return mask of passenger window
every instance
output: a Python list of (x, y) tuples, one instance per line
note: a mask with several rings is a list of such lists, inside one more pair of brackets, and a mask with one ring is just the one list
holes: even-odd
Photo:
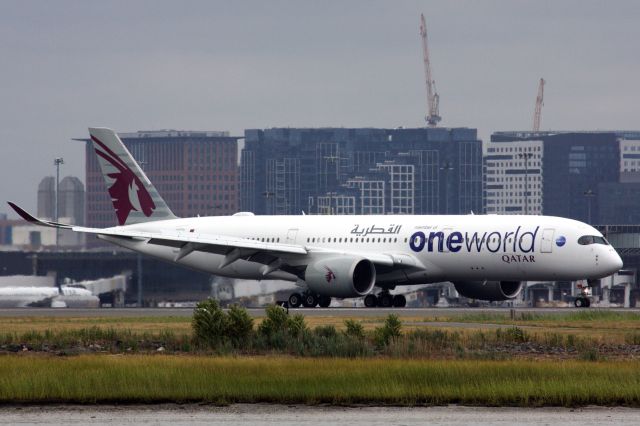
[(342, 238), (339, 238), (339, 242), (341, 243), (342, 242)]

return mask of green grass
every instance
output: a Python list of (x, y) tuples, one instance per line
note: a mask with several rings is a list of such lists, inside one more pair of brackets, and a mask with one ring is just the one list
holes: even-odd
[(600, 323), (631, 322), (640, 322), (640, 314), (632, 312), (624, 312), (607, 310), (603, 309), (575, 310), (570, 310), (565, 313), (539, 313), (521, 312), (516, 309), (516, 314), (515, 321), (511, 319), (509, 311), (501, 312), (487, 312), (464, 314), (447, 315), (445, 311), (443, 316), (435, 318), (428, 318), (429, 321), (433, 320), (459, 322), (474, 322), (485, 323), (490, 322), (503, 324), (515, 322), (520, 323), (554, 323), (552, 322), (582, 324), (592, 322)]
[(365, 404), (426, 405), (452, 404), (503, 406), (559, 406), (610, 405), (640, 406), (640, 362), (526, 361), (429, 361), (378, 359), (306, 359), (286, 357), (231, 358), (149, 355), (116, 356), (110, 355), (85, 355), (74, 357), (39, 357), (5, 356), (0, 359), (0, 402), (5, 404), (22, 403), (137, 403), (178, 402), (236, 403)]

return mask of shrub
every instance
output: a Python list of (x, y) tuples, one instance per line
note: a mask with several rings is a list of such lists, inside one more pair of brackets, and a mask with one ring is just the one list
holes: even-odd
[(350, 319), (346, 319), (344, 322), (346, 329), (344, 332), (347, 336), (361, 340), (364, 340), (365, 336), (364, 328), (362, 324), (356, 320)]
[(401, 322), (396, 314), (389, 314), (384, 323), (383, 326), (375, 329), (375, 342), (378, 347), (383, 347), (388, 345), (393, 341), (397, 340), (401, 335)]
[(301, 337), (304, 333), (308, 331), (304, 316), (300, 314), (296, 314), (289, 318), (287, 324), (288, 330), (290, 335), (294, 337)]
[(272, 304), (265, 309), (266, 317), (259, 326), (258, 330), (263, 336), (270, 337), (280, 334), (291, 337), (300, 337), (307, 329), (304, 317), (300, 314), (297, 314), (290, 317), (283, 308)]
[(194, 315), (192, 321), (192, 325), (195, 341), (200, 344), (212, 347), (216, 347), (224, 343), (228, 336), (227, 332), (228, 328), (229, 318), (220, 307), (217, 301), (213, 299), (208, 299), (198, 303), (194, 311)]
[(319, 337), (330, 339), (336, 338), (337, 334), (336, 328), (332, 325), (327, 325), (323, 326), (317, 326), (314, 330), (314, 334)]
[(233, 345), (237, 347), (246, 346), (249, 342), (253, 329), (253, 325), (254, 321), (248, 313), (246, 309), (236, 305), (232, 305), (227, 312), (227, 334)]

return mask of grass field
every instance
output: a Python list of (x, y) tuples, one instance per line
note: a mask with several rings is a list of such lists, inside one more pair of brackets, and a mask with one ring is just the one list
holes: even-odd
[(0, 403), (116, 403), (201, 402), (219, 404), (238, 403), (363, 404), (427, 405), (453, 404), (503, 406), (562, 406), (607, 405), (640, 406), (640, 362), (600, 362), (592, 363), (576, 361), (553, 362), (545, 361), (433, 361), (374, 359), (307, 359), (284, 357), (244, 357), (240, 358), (151, 355), (86, 355), (74, 357), (29, 357), (11, 355), (0, 358)]
[[(190, 317), (92, 318), (0, 317), (0, 353), (28, 351), (63, 354), (102, 353), (149, 353), (160, 349), (169, 353), (188, 354), (268, 355), (275, 354), (322, 357), (385, 356), (397, 358), (462, 359), (501, 360), (515, 358), (542, 359), (628, 360), (640, 358), (640, 315), (634, 313), (614, 312), (604, 310), (572, 311), (560, 314), (544, 314), (518, 313), (513, 320), (508, 313), (459, 313), (443, 310), (439, 317), (421, 318), (413, 316), (401, 316), (402, 326), (401, 336), (382, 346), (375, 342), (376, 329), (382, 326), (386, 316), (355, 318), (361, 324), (365, 334), (364, 340), (346, 338), (341, 334), (345, 329), (344, 318), (308, 316), (305, 320), (309, 333), (300, 338), (270, 341), (252, 338), (250, 344), (235, 348), (223, 345), (216, 348), (205, 348), (194, 343)], [(262, 319), (257, 319), (254, 326), (256, 330)]]

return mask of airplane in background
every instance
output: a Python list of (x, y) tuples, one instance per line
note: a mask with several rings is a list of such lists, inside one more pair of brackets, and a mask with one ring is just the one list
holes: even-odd
[(290, 307), (330, 306), (331, 298), (364, 298), (365, 306), (404, 307), (407, 300), (401, 295), (393, 295), (389, 292), (399, 286), (451, 281), (460, 294), (469, 298), (494, 301), (513, 299), (519, 294), (525, 281), (594, 280), (613, 274), (622, 268), (622, 259), (598, 230), (580, 221), (548, 216), (443, 215), (291, 216), (257, 216), (249, 212), (241, 212), (228, 216), (179, 218), (175, 216), (114, 131), (106, 128), (89, 128), (91, 139), (120, 225), (103, 229), (74, 226), (38, 219), (11, 202), (10, 206), (24, 219), (35, 224), (91, 234), (111, 243), (190, 268), (226, 277), (257, 280), (285, 280), (295, 282), (301, 288), (289, 296)]

